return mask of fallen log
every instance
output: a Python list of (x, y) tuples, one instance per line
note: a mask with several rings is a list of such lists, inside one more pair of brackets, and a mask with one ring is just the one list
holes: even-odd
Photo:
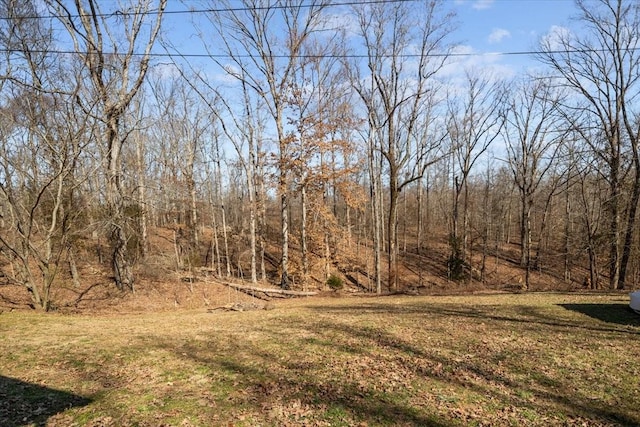
[(290, 297), (309, 296), (313, 296), (317, 294), (317, 292), (307, 291), (299, 291), (287, 290), (272, 288), (264, 288), (245, 285), (234, 284), (230, 283), (223, 283), (232, 288), (237, 289), (244, 292), (249, 292), (262, 293), (268, 296), (275, 297), (281, 296), (283, 297), (292, 296)]
[(245, 303), (231, 303), (226, 305), (207, 309), (207, 312), (212, 313), (218, 311), (231, 311), (240, 312), (258, 310), (269, 310), (273, 309), (273, 306), (267, 304)]

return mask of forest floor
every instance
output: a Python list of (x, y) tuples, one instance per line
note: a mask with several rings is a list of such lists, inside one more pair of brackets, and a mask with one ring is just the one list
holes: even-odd
[[(561, 425), (594, 426), (640, 425), (640, 316), (629, 310), (627, 293), (509, 293), (450, 296), (326, 296), (270, 302), (270, 310), (230, 311), (212, 309), (246, 297), (228, 293), (226, 301), (209, 301), (209, 308), (185, 308), (177, 305), (171, 310), (138, 312), (67, 313), (62, 310), (49, 315), (17, 309), (0, 313), (0, 426), (290, 426), (462, 426)], [(187, 291), (201, 299), (207, 296), (201, 289)]]

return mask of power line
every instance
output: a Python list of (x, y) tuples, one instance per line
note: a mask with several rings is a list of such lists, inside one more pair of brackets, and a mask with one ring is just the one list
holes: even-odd
[[(600, 53), (607, 51), (603, 49), (576, 49), (572, 50), (538, 51), (534, 50), (522, 51), (490, 52), (472, 52), (462, 53), (448, 52), (426, 54), (427, 57), (441, 58), (446, 57), (480, 57), (503, 56), (531, 56), (545, 54)], [(266, 6), (217, 8), (166, 10), (162, 13), (166, 15), (216, 13), (221, 12), (234, 12), (255, 10), (282, 9), (289, 7), (281, 4)], [(420, 0), (351, 0), (335, 2), (328, 1), (323, 5), (330, 7), (401, 3), (412, 3)], [(159, 58), (208, 58), (217, 59), (232, 58), (230, 54), (188, 53), (181, 53), (153, 52), (149, 56)], [(82, 15), (75, 14), (63, 15), (51, 14), (13, 17), (0, 16), (0, 22), (13, 19), (59, 19), (78, 18)], [(88, 55), (90, 52), (80, 52), (62, 49), (42, 50), (34, 49), (29, 52), (37, 54), (66, 55)], [(110, 13), (100, 13), (95, 16), (105, 18), (118, 16), (143, 15), (157, 14), (158, 10), (150, 10), (137, 13), (117, 10)], [(322, 55), (299, 55), (298, 57), (303, 59), (322, 58), (368, 58), (367, 54), (348, 54), (336, 55), (324, 54)], [(0, 53), (21, 53), (22, 49), (0, 48)], [(400, 54), (395, 57), (408, 59), (421, 57), (421, 54)], [(316, 3), (299, 4), (298, 8), (309, 8), (319, 5)], [(114, 52), (101, 52), (106, 56), (121, 56), (126, 54)], [(232, 55), (237, 58), (252, 58), (250, 54)], [(279, 59), (290, 57), (289, 55), (273, 55), (273, 58)], [(145, 56), (145, 53), (133, 52), (131, 56)], [(640, 47), (627, 49), (636, 52)], [(558, 1), (556, 0), (531, 0), (535, 1)], [(383, 55), (383, 57), (390, 57), (390, 55)]]
[[(483, 52), (467, 53), (433, 53), (425, 56), (439, 58), (448, 57), (478, 57), (501, 56), (530, 56), (542, 54), (559, 54), (601, 52), (605, 50), (595, 49), (591, 50), (561, 50), (548, 52), (536, 51)], [(284, 9), (291, 6), (284, 5), (278, 4), (269, 6), (214, 8), (171, 10), (165, 10), (162, 14), (169, 15), (197, 14), (275, 9)], [(334, 2), (328, 0), (325, 4), (321, 0), (317, 3), (298, 4), (298, 8), (311, 8), (319, 4), (329, 7), (402, 3), (412, 3), (420, 0), (350, 0)], [(217, 59), (230, 58), (230, 54), (188, 53), (171, 53), (155, 52), (148, 55), (152, 57), (163, 58), (181, 57), (186, 58), (213, 58)], [(69, 14), (61, 15), (51, 14), (49, 15), (37, 15), (13, 17), (0, 16), (0, 22), (13, 19), (59, 19), (80, 18), (80, 14)], [(119, 10), (109, 13), (99, 13), (94, 16), (105, 18), (136, 15), (151, 15), (159, 13), (156, 9), (136, 13), (127, 11)], [(88, 56), (89, 52), (79, 52), (71, 50), (56, 49), (52, 50), (31, 50), (32, 53), (41, 54), (73, 55), (78, 54)], [(321, 58), (367, 58), (367, 55), (360, 54), (328, 55), (298, 55), (302, 59)], [(398, 58), (419, 58), (422, 54), (399, 54)], [(0, 53), (20, 53), (19, 49), (0, 49)], [(120, 56), (125, 54), (114, 52), (102, 52), (106, 56)], [(252, 58), (250, 54), (233, 55), (237, 58)], [(273, 58), (287, 58), (287, 55), (273, 55)], [(144, 56), (144, 53), (134, 52), (131, 56)], [(556, 0), (531, 0), (535, 1), (558, 1)]]
[[(471, 52), (463, 53), (449, 52), (425, 54), (424, 57), (442, 58), (447, 57), (483, 57), (506, 56), (523, 56), (546, 55), (573, 54), (580, 53), (584, 54), (591, 53), (606, 53), (607, 49), (573, 49), (571, 50), (559, 50), (543, 51), (539, 50), (519, 51), (491, 52)], [(252, 58), (254, 55), (246, 54), (231, 55), (227, 54), (189, 53), (180, 53), (152, 52), (148, 56), (160, 58), (210, 58), (215, 59), (234, 58)], [(303, 59), (327, 58), (360, 59), (369, 58), (367, 54), (323, 54), (321, 55), (298, 55), (297, 57)], [(72, 50), (63, 50), (59, 49), (51, 50), (34, 49), (29, 51), (30, 53), (41, 54), (64, 55), (89, 55), (89, 52), (79, 52)], [(408, 59), (422, 57), (424, 55), (419, 54), (399, 54), (395, 57)], [(23, 49), (0, 49), (0, 53), (22, 53)], [(100, 53), (105, 56), (123, 56), (128, 54), (123, 53), (109, 52)], [(282, 54), (283, 55), (271, 55), (275, 59), (289, 58), (291, 56)], [(133, 52), (130, 56), (145, 56), (145, 53)], [(626, 49), (633, 52), (640, 51), (640, 47)], [(388, 58), (392, 55), (384, 55), (382, 56)]]
[[(275, 5), (247, 7), (212, 8), (196, 9), (167, 10), (163, 11), (163, 15), (183, 15), (187, 14), (191, 15), (211, 13), (252, 11), (285, 9), (292, 6), (277, 4)], [(360, 1), (351, 1), (319, 3), (315, 4), (311, 3), (298, 5), (297, 8), (309, 8), (321, 6), (326, 7), (331, 7), (350, 6), (395, 3), (406, 3), (415, 2), (419, 0), (364, 0)], [(0, 16), (0, 21), (15, 19), (60, 19), (79, 18), (83, 15), (77, 14), (66, 14), (64, 15), (50, 14), (48, 15), (30, 15), (9, 17), (5, 16)], [(104, 18), (128, 16), (134, 15), (141, 16), (159, 14), (158, 10), (156, 9), (139, 12), (132, 12), (119, 9), (109, 13), (95, 13), (96, 17)]]

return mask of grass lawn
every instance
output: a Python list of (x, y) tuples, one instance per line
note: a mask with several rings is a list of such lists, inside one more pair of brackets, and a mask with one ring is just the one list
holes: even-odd
[(95, 316), (6, 312), (0, 315), (0, 426), (106, 426), (381, 426), (526, 426), (571, 425), (582, 426), (640, 425), (640, 316), (630, 311), (626, 294), (505, 294), (445, 297), (316, 298), (282, 302), (270, 311), (234, 312), (179, 311), (166, 313)]

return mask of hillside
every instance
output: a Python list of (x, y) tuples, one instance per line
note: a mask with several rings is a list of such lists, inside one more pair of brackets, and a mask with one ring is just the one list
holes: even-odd
[[(226, 283), (249, 283), (246, 279), (250, 267), (247, 254), (233, 254), (232, 276), (226, 277), (224, 261), (221, 267), (221, 277), (217, 277), (217, 266), (211, 264), (210, 229), (203, 232), (198, 257), (192, 257), (195, 265), (189, 266), (175, 228), (151, 228), (150, 239), (150, 255), (135, 266), (136, 280), (134, 293), (117, 291), (113, 282), (108, 262), (104, 261), (106, 249), (101, 241), (84, 240), (80, 246), (83, 251), (76, 256), (77, 281), (75, 286), (70, 269), (60, 271), (52, 288), (53, 310), (68, 312), (142, 312), (172, 310), (179, 308), (211, 308), (233, 303), (256, 301), (252, 296), (229, 287)], [(413, 295), (459, 294), (493, 291), (506, 292), (522, 292), (524, 270), (517, 265), (517, 245), (506, 245), (487, 259), (485, 281), (481, 283), (478, 269), (474, 267), (469, 278), (461, 281), (447, 280), (448, 248), (445, 235), (440, 235), (421, 248), (420, 255), (415, 247), (407, 246), (406, 251), (400, 251), (399, 289), (390, 289), (384, 284), (386, 267), (383, 259), (383, 294), (402, 293)], [(363, 244), (349, 248), (344, 246), (339, 254), (332, 254), (331, 272), (344, 280), (345, 287), (338, 293), (331, 292), (324, 281), (324, 266), (322, 257), (312, 252), (310, 256), (310, 277), (305, 287), (300, 280), (300, 253), (294, 244), (291, 251), (292, 289), (310, 291), (337, 296), (373, 294), (375, 289), (372, 261), (373, 257), (370, 247)], [(531, 272), (530, 291), (562, 291), (583, 288), (582, 283), (587, 272), (574, 267), (574, 281), (563, 281), (560, 268), (545, 267), (542, 271)], [(0, 287), (0, 308), (5, 309), (28, 309), (31, 303), (26, 288), (5, 281)], [(260, 287), (277, 287), (279, 252), (274, 241), (265, 255), (267, 280), (258, 282)], [(481, 265), (480, 254), (475, 254), (472, 265)], [(12, 267), (5, 264), (4, 269)]]

